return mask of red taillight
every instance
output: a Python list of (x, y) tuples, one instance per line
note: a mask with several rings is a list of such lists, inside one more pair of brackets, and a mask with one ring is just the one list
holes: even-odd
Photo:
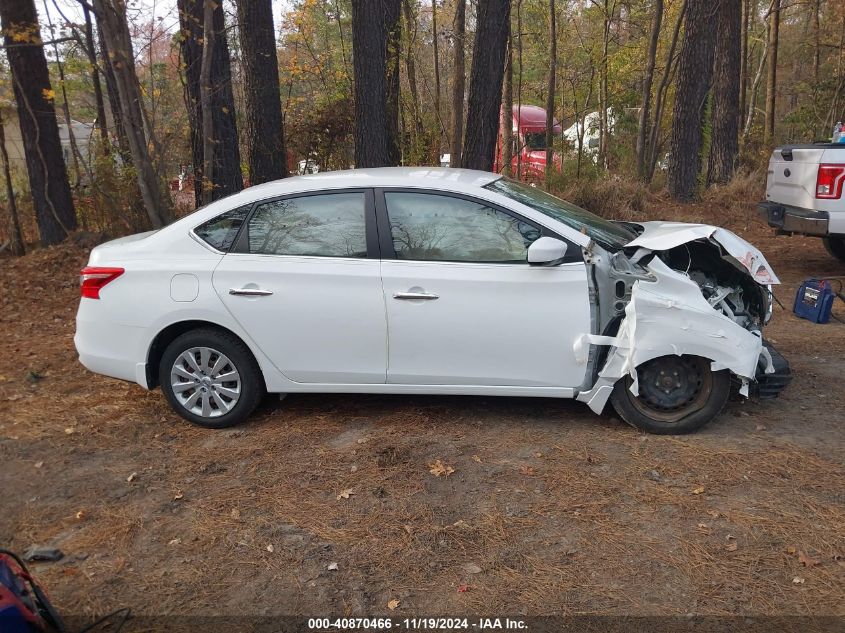
[(838, 199), (841, 197), (843, 188), (843, 181), (845, 181), (845, 165), (841, 164), (823, 164), (819, 166), (816, 187), (816, 198), (821, 199)]
[(86, 267), (80, 273), (80, 284), (81, 296), (94, 299), (100, 299), (99, 292), (106, 285), (124, 273), (124, 268), (108, 267)]

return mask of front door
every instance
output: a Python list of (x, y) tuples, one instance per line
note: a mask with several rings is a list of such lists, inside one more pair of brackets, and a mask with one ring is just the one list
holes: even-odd
[(227, 308), (252, 340), (288, 379), (301, 383), (358, 384), (383, 384), (386, 378), (387, 342), (385, 311), (378, 257), (367, 257), (366, 216), (372, 212), (372, 192), (368, 190), (294, 196), (262, 202), (257, 205), (231, 253), (223, 257), (213, 276), (215, 290)]
[(570, 245), (571, 261), (550, 268), (527, 265), (527, 247), (542, 234), (540, 228), (521, 217), (478, 200), (445, 193), (385, 190), (379, 228), (382, 239), (382, 277), (388, 322), (388, 383), (443, 385), (575, 387), (583, 382), (585, 366), (576, 362), (573, 350), (574, 341), (591, 327), (586, 268), (577, 246)]

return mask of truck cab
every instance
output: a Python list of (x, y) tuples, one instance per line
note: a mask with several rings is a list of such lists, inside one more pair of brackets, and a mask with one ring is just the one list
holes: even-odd
[(770, 157), (767, 176), (766, 200), (759, 203), (758, 207), (770, 226), (785, 234), (795, 234), (822, 237), (830, 254), (845, 262), (845, 199), (842, 194), (845, 181), (845, 143), (818, 143), (800, 145), (788, 145), (776, 148)]
[[(546, 165), (546, 110), (536, 105), (513, 105), (511, 116), (507, 117), (503, 108), (500, 118), (500, 125), (493, 170), (500, 173), (503, 169), (503, 136), (504, 126), (508, 124), (512, 125), (513, 141), (511, 167), (511, 173), (518, 179), (530, 182), (538, 182), (544, 180)], [(561, 134), (562, 128), (557, 119), (553, 119), (553, 133), (556, 137)], [(553, 160), (559, 165), (561, 156), (556, 153)]]

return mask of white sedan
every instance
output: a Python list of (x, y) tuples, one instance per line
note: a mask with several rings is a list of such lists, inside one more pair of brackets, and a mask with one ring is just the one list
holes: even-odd
[(789, 380), (787, 364), (763, 342), (761, 330), (771, 314), (770, 284), (778, 282), (761, 253), (731, 232), (711, 226), (674, 223), (613, 223), (529, 186), (486, 172), (440, 168), (383, 168), (299, 176), (254, 187), (211, 204), (161, 230), (119, 239), (94, 248), (82, 276), (75, 342), (81, 362), (93, 372), (135, 382), (149, 390), (159, 385), (175, 411), (196, 424), (219, 429), (245, 420), (265, 393), (316, 392), (530, 396), (575, 398), (599, 413), (609, 400), (624, 421), (656, 434), (693, 431), (720, 413), (732, 389), (774, 396)]

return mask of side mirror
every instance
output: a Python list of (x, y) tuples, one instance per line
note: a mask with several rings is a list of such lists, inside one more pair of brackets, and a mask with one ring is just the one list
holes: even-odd
[(555, 238), (544, 236), (534, 241), (529, 247), (527, 253), (527, 260), (530, 265), (543, 266), (554, 266), (562, 263), (567, 251), (567, 243)]

